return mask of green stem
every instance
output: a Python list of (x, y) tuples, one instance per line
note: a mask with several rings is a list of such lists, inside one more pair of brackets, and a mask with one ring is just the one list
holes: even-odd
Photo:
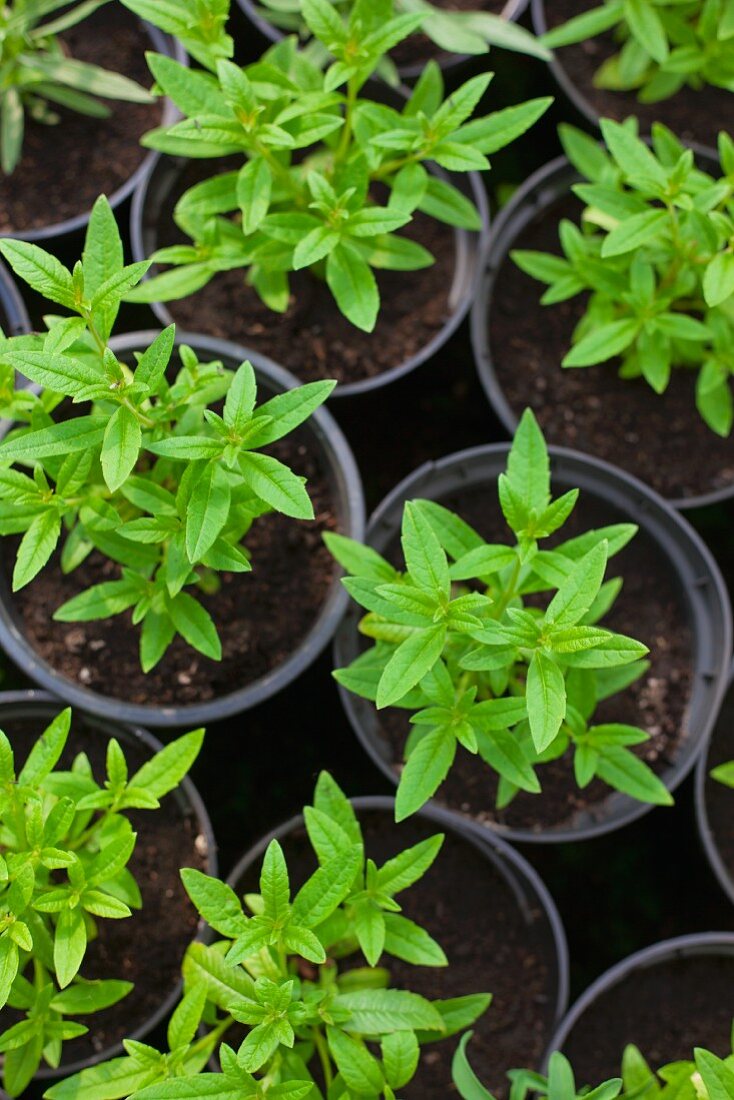
[(324, 1076), (324, 1081), (327, 1091), (333, 1083), (333, 1076), (328, 1048), (324, 1037), (318, 1029), (314, 1028), (312, 1035), (315, 1047), (318, 1053)]
[(334, 158), (334, 162), (335, 166), (343, 160), (348, 153), (352, 136), (354, 112), (357, 100), (358, 88), (356, 80), (353, 76), (348, 82), (344, 124), (337, 149)]
[(515, 591), (521, 568), (521, 561), (518, 553), (508, 585), (499, 602), (495, 607), (493, 617), (497, 620), (503, 615), (517, 591)]

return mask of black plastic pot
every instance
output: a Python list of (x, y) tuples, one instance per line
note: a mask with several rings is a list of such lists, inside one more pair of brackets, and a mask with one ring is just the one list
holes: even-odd
[[(40, 227), (23, 229), (4, 234), (8, 237), (38, 242), (47, 242), (79, 232), (86, 227), (91, 213), (91, 209), (73, 217)], [(150, 47), (154, 51), (176, 59), (183, 64), (188, 64), (187, 55), (178, 41), (163, 33), (147, 22), (139, 20), (150, 40)], [(148, 169), (155, 155), (151, 150), (123, 185), (107, 197), (113, 209), (117, 209), (131, 196), (139, 182)], [(171, 125), (180, 117), (178, 111), (167, 98), (164, 102), (161, 125)]]
[(10, 272), (4, 263), (0, 260), (0, 328), (8, 337), (31, 332), (31, 323), (21, 295)]
[[(264, 9), (257, 3), (252, 0), (237, 0), (238, 5), (246, 18), (265, 40), (275, 44), (285, 36), (285, 32), (272, 24), (263, 13)], [(440, 54), (437, 59), (443, 72), (447, 74), (454, 72), (470, 59), (470, 54)], [(517, 22), (526, 10), (529, 0), (506, 0), (501, 16), (511, 22)], [(400, 79), (408, 81), (418, 78), (421, 74), (426, 63), (425, 58), (408, 64), (397, 65)], [(477, 8), (481, 8), (480, 0), (477, 1)]]
[[(636, 971), (658, 967), (675, 960), (699, 956), (729, 957), (734, 956), (734, 932), (710, 932), (683, 936), (661, 942), (635, 953), (609, 969), (587, 989), (571, 1008), (561, 1023), (548, 1047), (544, 1063), (546, 1067), (553, 1051), (563, 1050), (571, 1034), (590, 1007), (600, 1000), (614, 987), (621, 984)], [(669, 992), (666, 988), (664, 977), (661, 973), (660, 1002), (664, 1002)], [(630, 1016), (634, 1019), (635, 1006), (631, 1003), (629, 1007)], [(681, 1014), (685, 1016), (687, 1005), (681, 1005)], [(692, 1050), (687, 1056), (692, 1057)]]
[[(568, 949), (564, 927), (552, 896), (536, 871), (516, 850), (499, 837), (486, 832), (481, 836), (467, 829), (462, 818), (440, 807), (431, 804), (419, 811), (419, 816), (444, 832), (450, 832), (475, 848), (507, 883), (516, 897), (521, 918), (526, 927), (537, 926), (544, 927), (547, 941), (552, 946), (554, 957), (552, 966), (556, 990), (554, 1012), (557, 1021), (561, 1018), (566, 1008), (569, 990), (569, 964)], [(227, 882), (236, 892), (241, 893), (240, 884), (254, 866), (258, 866), (271, 840), (276, 839), (282, 842), (293, 833), (304, 828), (303, 815), (296, 815), (263, 838), (242, 857), (229, 875)], [(388, 815), (398, 835), (401, 826), (394, 824), (394, 799), (382, 796), (364, 796), (350, 800), (357, 813), (380, 811)], [(491, 913), (476, 914), (478, 920), (491, 921)]]
[[(27, 676), (69, 704), (101, 717), (156, 727), (194, 727), (211, 723), (253, 707), (285, 688), (311, 664), (330, 641), (343, 614), (347, 599), (339, 579), (335, 577), (328, 597), (310, 632), (283, 664), (249, 685), (220, 698), (199, 704), (174, 707), (130, 704), (119, 698), (98, 694), (62, 676), (34, 650), (24, 632), (6, 579), (0, 571), (0, 646)], [(308, 423), (322, 454), (336, 498), (340, 532), (361, 540), (364, 528), (364, 503), (360, 475), (348, 444), (332, 416), (322, 406), (309, 419)], [(221, 361), (232, 369), (248, 358), (255, 369), (261, 393), (275, 394), (295, 387), (298, 383), (292, 376), (259, 354), (226, 342), (178, 331), (177, 342), (188, 344), (204, 358)], [(157, 333), (151, 331), (127, 334), (113, 339), (109, 344), (119, 357), (132, 361), (134, 352), (148, 347)]]
[[(489, 217), (486, 194), (480, 175), (470, 173), (465, 176), (454, 176), (451, 181), (472, 199), (481, 214), (484, 228), (480, 234), (458, 229), (454, 230), (456, 254), (454, 277), (449, 294), (450, 316), (429, 342), (418, 352), (394, 367), (374, 377), (337, 386), (331, 398), (352, 396), (375, 390), (408, 374), (437, 354), (446, 343), (468, 313), (475, 296), (482, 249), (488, 233)], [(134, 260), (141, 260), (150, 256), (158, 248), (157, 229), (161, 207), (176, 188), (177, 181), (188, 162), (184, 159), (157, 155), (141, 179), (134, 194), (131, 212), (131, 241)], [(170, 324), (173, 319), (166, 303), (152, 303), (152, 309), (163, 326)], [(436, 174), (445, 175), (440, 169)]]
[[(511, 437), (514, 433), (518, 422), (518, 416), (508, 401), (497, 376), (491, 350), (489, 328), (489, 319), (498, 277), (503, 265), (518, 239), (531, 222), (570, 193), (571, 187), (583, 179), (566, 157), (559, 157), (546, 164), (528, 178), (493, 222), (491, 234), (483, 259), (478, 292), (472, 308), (471, 321), (471, 336), (475, 361), (480, 380), (493, 409)], [(675, 508), (688, 509), (719, 502), (734, 496), (733, 485), (697, 495), (668, 498)], [(650, 400), (654, 402), (655, 396), (651, 393)], [(692, 409), (692, 416), (698, 414)]]
[[(19, 720), (37, 720), (41, 723), (48, 723), (58, 714), (62, 704), (46, 692), (30, 690), (0, 693), (0, 726), (12, 739), (11, 722)], [(201, 839), (201, 854), (206, 858), (206, 873), (215, 876), (218, 870), (217, 849), (212, 825), (202, 798), (190, 778), (186, 777), (170, 797), (176, 800), (182, 817), (195, 817), (198, 828), (198, 835)], [(77, 727), (82, 725), (104, 739), (116, 738), (125, 745), (143, 746), (152, 755), (163, 748), (162, 744), (146, 730), (138, 726), (115, 724), (75, 711), (73, 721)], [(118, 1043), (100, 1051), (92, 1057), (63, 1065), (56, 1071), (46, 1065), (38, 1071), (34, 1080), (47, 1081), (73, 1075), (90, 1066), (117, 1056), (123, 1052), (122, 1044)], [(180, 998), (182, 986), (180, 981), (164, 999), (154, 1013), (126, 1037), (135, 1040), (142, 1040), (170, 1014)], [(205, 930), (204, 923), (200, 921), (197, 939), (202, 938)], [(0, 1097), (6, 1096), (0, 1090)]]
[[(696, 769), (695, 790), (696, 816), (699, 834), (708, 860), (722, 888), (734, 904), (734, 876), (722, 858), (710, 820), (709, 799), (711, 791), (720, 785), (710, 778), (710, 770), (724, 760), (712, 760), (720, 733), (724, 736), (728, 735), (734, 721), (734, 670), (733, 666), (729, 690), (723, 702), (717, 722), (704, 753), (700, 758)], [(729, 791), (732, 807), (734, 814), (734, 791)]]
[[(593, 497), (634, 523), (653, 540), (675, 574), (693, 638), (692, 694), (687, 712), (686, 732), (674, 763), (660, 777), (672, 792), (694, 766), (716, 719), (727, 683), (732, 645), (732, 616), (727, 589), (715, 560), (700, 537), (676, 511), (643, 483), (603, 461), (563, 448), (550, 447), (551, 469), (555, 495), (572, 488), (580, 488), (582, 497)], [(505, 470), (509, 444), (494, 444), (453, 454), (441, 460), (423, 465), (401, 483), (382, 501), (368, 522), (366, 542), (381, 554), (398, 539), (405, 501), (422, 498), (439, 501), (473, 486), (496, 483), (499, 474)], [(558, 843), (590, 838), (616, 830), (646, 814), (652, 807), (613, 790), (605, 801), (568, 824), (539, 831), (496, 824), (487, 826), (467, 817), (464, 826), (485, 837), (491, 829), (518, 843)], [(398, 779), (388, 745), (380, 734), (378, 713), (373, 704), (339, 687), (342, 702), (356, 735), (375, 764), (395, 785)], [(335, 667), (350, 665), (362, 649), (357, 627), (363, 611), (351, 602), (335, 641)]]

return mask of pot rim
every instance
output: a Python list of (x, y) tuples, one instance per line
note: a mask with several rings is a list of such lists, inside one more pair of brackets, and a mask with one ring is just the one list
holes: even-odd
[[(475, 232), (452, 227), (455, 244), (454, 276), (450, 293), (448, 319), (422, 348), (399, 364), (372, 377), (337, 385), (332, 395), (331, 400), (357, 396), (377, 390), (402, 378), (433, 358), (451, 338), (469, 313), (476, 295), (482, 267), (481, 260), (490, 232), (489, 203), (481, 176), (476, 172), (452, 174), (437, 168), (438, 174), (449, 176), (464, 194), (468, 193), (476, 206), (482, 222), (482, 229)], [(153, 191), (153, 184), (166, 170), (178, 173), (191, 159), (155, 153), (148, 162), (138, 181), (133, 194), (130, 213), (130, 235), (133, 260), (147, 259), (151, 252), (146, 244), (148, 218), (145, 213), (158, 198)], [(158, 320), (164, 327), (175, 320), (166, 303), (155, 302), (150, 306)], [(405, 96), (405, 90), (401, 89), (398, 94)]]
[[(694, 794), (696, 819), (700, 839), (710, 866), (722, 888), (732, 903), (734, 903), (734, 877), (726, 866), (718, 848), (710, 822), (706, 795), (710, 769), (709, 760), (711, 747), (716, 734), (716, 726), (712, 730), (705, 749), (696, 766)], [(734, 683), (734, 664), (730, 673), (729, 686), (730, 692)], [(734, 791), (731, 796), (734, 800)]]
[(15, 336), (31, 332), (31, 322), (23, 298), (10, 270), (4, 262), (0, 259), (0, 310), (9, 324), (6, 336)]
[[(39, 243), (53, 241), (58, 238), (70, 235), (85, 229), (91, 216), (91, 208), (71, 217), (33, 228), (25, 228), (5, 233), (4, 237)], [(187, 55), (178, 41), (165, 34), (145, 20), (137, 19), (150, 40), (151, 47), (156, 52), (173, 58), (183, 64), (188, 65)], [(124, 183), (107, 196), (111, 207), (115, 210), (123, 204), (134, 192), (140, 181), (148, 170), (154, 156), (153, 152), (149, 151)], [(181, 116), (171, 101), (166, 98), (162, 100), (163, 109), (160, 125), (171, 125)]]
[[(428, 804), (418, 811), (416, 816), (424, 818), (466, 841), (494, 866), (512, 889), (518, 902), (518, 908), (523, 909), (518, 893), (505, 864), (518, 876), (529, 884), (542, 908), (549, 927), (554, 947), (557, 964), (555, 1018), (558, 1022), (563, 1016), (568, 1003), (570, 984), (569, 950), (564, 925), (554, 899), (544, 881), (527, 859), (503, 838), (493, 833), (478, 834), (466, 828), (466, 822), (454, 812), (434, 804)], [(247, 870), (262, 857), (272, 839), (281, 839), (296, 829), (304, 826), (304, 814), (299, 812), (273, 829), (248, 849), (231, 870), (226, 881), (236, 892), (238, 882)], [(393, 814), (393, 824), (398, 831), (400, 826), (394, 822), (395, 800), (387, 795), (356, 796), (349, 800), (357, 811), (383, 811)]]
[[(546, 163), (528, 177), (494, 221), (482, 258), (479, 282), (471, 313), (471, 341), (476, 369), (487, 399), (510, 436), (514, 434), (519, 418), (507, 399), (496, 371), (489, 338), (490, 326), (489, 322), (497, 277), (521, 231), (541, 212), (547, 210), (569, 191), (571, 186), (583, 178), (566, 156), (559, 156)], [(663, 498), (674, 507), (682, 511), (723, 502), (734, 497), (734, 481), (731, 485), (697, 494)], [(698, 155), (705, 156), (706, 150)]]
[[(73, 705), (99, 717), (160, 728), (197, 727), (240, 713), (266, 700), (293, 682), (316, 658), (331, 640), (346, 607), (347, 597), (337, 570), (327, 596), (308, 634), (280, 665), (251, 683), (212, 700), (188, 705), (159, 707), (152, 704), (134, 704), (87, 688), (63, 676), (36, 652), (22, 628), (11, 601), (0, 589), (0, 645), (17, 666), (44, 688)], [(365, 520), (363, 495), (360, 474), (348, 443), (333, 416), (321, 406), (308, 421), (325, 466), (333, 480), (335, 503), (346, 534), (359, 540), (363, 537)], [(260, 379), (273, 384), (275, 391), (283, 391), (298, 386), (297, 380), (264, 356), (232, 343), (177, 330), (176, 344), (187, 343), (213, 357), (238, 362), (249, 359)], [(157, 330), (145, 330), (114, 337), (109, 343), (116, 353), (135, 350), (148, 345), (158, 334)]]
[(734, 932), (720, 932), (696, 933), (672, 938), (643, 948), (610, 967), (585, 990), (572, 1006), (558, 1027), (544, 1055), (543, 1065), (546, 1070), (551, 1055), (554, 1051), (561, 1050), (569, 1035), (584, 1013), (600, 996), (623, 981), (636, 970), (645, 969), (671, 960), (701, 955), (734, 954)]
[[(562, 447), (550, 446), (549, 451), (555, 483), (582, 488), (582, 493), (593, 493), (614, 510), (625, 512), (663, 551), (680, 588), (694, 639), (691, 694), (685, 716), (694, 715), (695, 726), (681, 743), (677, 759), (664, 779), (667, 790), (674, 791), (696, 764), (716, 720), (727, 686), (732, 646), (732, 610), (725, 582), (709, 548), (682, 515), (644, 483), (601, 459)], [(467, 484), (473, 467), (491, 466), (493, 479), (503, 470), (510, 443), (498, 443), (471, 448), (422, 465), (402, 481), (382, 500), (368, 522), (365, 543), (380, 549), (399, 532), (399, 519), (404, 501), (422, 493), (443, 476), (455, 485)], [(611, 833), (649, 813), (654, 807), (610, 789), (607, 801), (613, 801), (617, 810), (588, 825), (563, 827), (542, 831), (498, 825), (484, 825), (472, 818), (463, 819), (466, 827), (484, 837), (499, 834), (515, 843), (552, 844), (588, 839)], [(391, 761), (379, 750), (374, 723), (374, 706), (338, 685), (339, 695), (353, 731), (371, 759), (394, 786), (399, 782)], [(361, 612), (351, 601), (334, 642), (334, 668), (341, 668), (355, 657), (356, 623)], [(714, 613), (719, 617), (715, 640), (711, 628)], [(428, 495), (437, 500), (446, 495), (447, 490)], [(702, 645), (712, 652), (701, 652)]]
[[(180, 784), (171, 794), (184, 813), (191, 813), (196, 819), (199, 830), (206, 843), (206, 874), (216, 876), (218, 872), (217, 845), (212, 823), (203, 800), (190, 776), (186, 775)], [(0, 722), (4, 721), (6, 711), (13, 713), (23, 712), (40, 714), (57, 713), (66, 706), (61, 700), (47, 692), (30, 689), (0, 692)], [(140, 744), (153, 755), (165, 746), (144, 727), (117, 722), (85, 712), (82, 717), (94, 729), (104, 735), (120, 737), (123, 741)], [(84, 1069), (117, 1056), (124, 1050), (120, 1040), (96, 1054), (61, 1065), (55, 1070), (48, 1066), (42, 1066), (33, 1077), (38, 1081), (49, 1081), (76, 1074)], [(170, 1013), (179, 1001), (183, 984), (180, 978), (167, 997), (127, 1038), (141, 1040), (157, 1027)], [(200, 918), (196, 936), (192, 942), (202, 941), (205, 929), (205, 923)]]

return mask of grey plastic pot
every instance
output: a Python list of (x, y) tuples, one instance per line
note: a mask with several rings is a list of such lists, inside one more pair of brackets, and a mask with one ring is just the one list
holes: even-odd
[[(450, 832), (478, 850), (509, 885), (516, 898), (521, 916), (526, 926), (545, 925), (548, 942), (553, 944), (554, 983), (556, 990), (554, 1012), (556, 1021), (560, 1020), (567, 1006), (569, 987), (569, 963), (568, 948), (563, 924), (555, 903), (545, 884), (533, 867), (511, 846), (498, 836), (486, 833), (480, 836), (466, 828), (464, 820), (457, 815), (438, 806), (430, 805), (420, 810), (418, 816), (445, 832)], [(227, 882), (237, 893), (244, 877), (254, 866), (258, 866), (270, 842), (274, 839), (282, 841), (294, 832), (305, 828), (303, 815), (296, 815), (263, 838), (243, 856), (229, 875)], [(357, 813), (372, 811), (385, 812), (394, 825), (394, 799), (382, 796), (364, 796), (350, 800)], [(491, 913), (477, 913), (477, 920), (491, 921)]]
[[(295, 679), (316, 659), (332, 638), (346, 606), (346, 594), (336, 576), (318, 617), (308, 634), (283, 663), (251, 684), (204, 703), (175, 707), (126, 703), (124, 699), (100, 694), (62, 676), (34, 650), (23, 630), (7, 580), (0, 569), (0, 646), (24, 673), (41, 686), (73, 706), (104, 718), (156, 727), (195, 727), (209, 724), (257, 705), (283, 689)], [(347, 441), (331, 415), (322, 406), (309, 419), (308, 424), (322, 457), (335, 497), (339, 530), (350, 537), (361, 539), (364, 531), (364, 502), (360, 475)], [(296, 387), (297, 381), (281, 368), (259, 354), (226, 342), (178, 331), (176, 341), (190, 345), (202, 358), (221, 361), (232, 369), (248, 358), (255, 369), (261, 394), (275, 394)], [(127, 334), (113, 339), (109, 345), (119, 357), (132, 361), (134, 352), (148, 347), (157, 333), (151, 331)]]
[(8, 337), (31, 332), (30, 320), (23, 300), (10, 272), (4, 263), (0, 260), (0, 328)]
[[(87, 225), (91, 212), (90, 210), (61, 221), (34, 228), (28, 228), (6, 233), (4, 236), (37, 242), (49, 242), (83, 230)], [(139, 20), (149, 38), (151, 47), (154, 51), (176, 59), (183, 64), (188, 64), (187, 55), (178, 41), (163, 33), (147, 22)], [(108, 197), (111, 207), (115, 209), (122, 205), (133, 193), (140, 180), (145, 174), (155, 154), (151, 151), (147, 153), (139, 165), (123, 184)], [(163, 105), (161, 125), (171, 125), (179, 118), (179, 113), (172, 103), (166, 99)]]
[[(489, 320), (498, 276), (510, 252), (528, 225), (544, 211), (551, 209), (559, 200), (568, 195), (572, 186), (581, 181), (582, 177), (565, 157), (558, 157), (542, 167), (528, 178), (493, 222), (491, 234), (483, 259), (478, 291), (472, 308), (471, 321), (471, 337), (475, 362), (479, 377), (488, 399), (509, 435), (513, 435), (518, 423), (518, 416), (508, 401), (497, 375), (490, 345)], [(716, 489), (693, 496), (669, 497), (669, 502), (678, 509), (691, 509), (718, 502), (734, 497), (734, 484), (728, 487)]]
[[(728, 729), (734, 721), (734, 667), (733, 665), (728, 692), (723, 702), (717, 722), (706, 748), (697, 765), (695, 779), (695, 800), (697, 825), (702, 844), (710, 865), (722, 888), (734, 905), (734, 877), (722, 858), (710, 820), (708, 804), (708, 794), (715, 781), (710, 779), (712, 749), (715, 747), (718, 729)], [(731, 792), (732, 806), (734, 811), (734, 792)]]
[[(480, 212), (484, 228), (480, 234), (458, 229), (454, 230), (456, 261), (453, 280), (449, 293), (449, 315), (447, 320), (424, 347), (401, 363), (375, 377), (337, 386), (331, 399), (366, 393), (398, 380), (429, 360), (440, 351), (467, 315), (475, 296), (480, 267), (480, 259), (489, 228), (489, 215), (486, 193), (480, 176), (475, 173), (452, 177), (452, 182), (472, 199)], [(131, 242), (134, 260), (141, 260), (150, 256), (158, 247), (157, 228), (161, 206), (172, 193), (187, 161), (183, 159), (157, 155), (141, 178), (134, 195), (131, 211)], [(174, 319), (165, 303), (152, 303), (152, 309), (162, 325), (169, 325)], [(437, 169), (437, 174), (445, 176), (441, 169)]]
[[(272, 43), (278, 42), (285, 36), (285, 32), (272, 24), (263, 14), (264, 10), (260, 5), (252, 0), (237, 0), (238, 5), (247, 19), (264, 38)], [(469, 54), (447, 54), (439, 55), (438, 62), (443, 72), (447, 74), (455, 71), (472, 58)], [(506, 0), (501, 15), (510, 22), (517, 22), (528, 7), (529, 0)], [(420, 76), (426, 63), (425, 59), (397, 66), (401, 80), (413, 80)], [(481, 8), (480, 0), (477, 0), (477, 7)]]
[[(586, 1011), (614, 987), (621, 984), (636, 971), (665, 966), (669, 961), (699, 956), (734, 956), (734, 932), (711, 932), (687, 935), (661, 942), (635, 953), (609, 969), (586, 990), (571, 1008), (557, 1029), (547, 1049), (544, 1061), (546, 1069), (552, 1052), (564, 1050), (564, 1045)], [(666, 991), (664, 981), (661, 977), (660, 997), (661, 1001), (665, 998)], [(630, 1015), (634, 1018), (634, 1005), (630, 1005)]]
[[(40, 723), (48, 723), (59, 712), (61, 705), (59, 701), (45, 692), (31, 690), (0, 693), (0, 726), (12, 740), (12, 721), (35, 719)], [(215, 877), (218, 871), (217, 850), (213, 829), (204, 802), (190, 778), (186, 777), (170, 797), (176, 800), (182, 817), (193, 817), (197, 824), (197, 837), (201, 837), (201, 854), (205, 860), (207, 873)], [(125, 745), (141, 746), (152, 755), (164, 746), (145, 729), (134, 725), (121, 725), (76, 712), (73, 720), (77, 726), (82, 724), (88, 729), (108, 740), (114, 736)], [(64, 1064), (56, 1071), (44, 1065), (37, 1073), (34, 1080), (47, 1081), (73, 1075), (90, 1066), (117, 1056), (123, 1052), (122, 1043), (117, 1043), (100, 1051), (92, 1057)], [(180, 981), (162, 1000), (156, 1011), (131, 1031), (127, 1038), (141, 1041), (170, 1014), (179, 1000), (183, 986)], [(202, 939), (205, 931), (204, 922), (200, 920), (197, 939)], [(165, 936), (165, 928), (161, 928), (161, 936)]]
[[(672, 507), (640, 481), (602, 461), (567, 449), (550, 447), (552, 484), (556, 495), (574, 487), (580, 489), (582, 498), (596, 498), (613, 512), (634, 523), (653, 540), (675, 575), (693, 639), (693, 667), (691, 697), (686, 716), (686, 732), (674, 762), (660, 775), (667, 788), (672, 792), (692, 769), (716, 720), (727, 682), (732, 646), (732, 615), (726, 586), (714, 558), (700, 537)], [(474, 486), (494, 485), (506, 466), (509, 444), (494, 444), (453, 454), (441, 460), (425, 464), (401, 482), (380, 504), (368, 522), (366, 543), (382, 553), (398, 539), (405, 501), (422, 498), (440, 501)], [(591, 838), (619, 829), (644, 815), (652, 807), (613, 790), (603, 803), (569, 823), (545, 829), (516, 828), (500, 824), (484, 825), (467, 816), (464, 826), (485, 837), (491, 830), (518, 843), (559, 843)], [(375, 764), (396, 785), (398, 779), (390, 750), (380, 733), (378, 713), (373, 704), (339, 687), (341, 699), (355, 734)], [(357, 626), (363, 612), (351, 602), (335, 641), (335, 668), (347, 666), (362, 649)]]

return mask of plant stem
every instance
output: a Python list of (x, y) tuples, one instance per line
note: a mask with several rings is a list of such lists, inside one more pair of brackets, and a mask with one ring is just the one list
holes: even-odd
[(324, 1076), (324, 1081), (327, 1091), (333, 1082), (333, 1076), (328, 1048), (324, 1037), (318, 1029), (315, 1027), (312, 1033), (315, 1047), (319, 1056)]

